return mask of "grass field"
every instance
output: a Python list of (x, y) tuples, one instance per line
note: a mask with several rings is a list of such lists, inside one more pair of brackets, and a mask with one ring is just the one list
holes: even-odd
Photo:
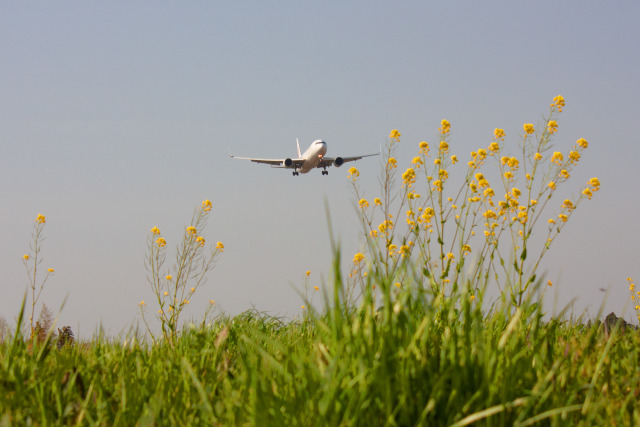
[[(35, 308), (52, 268), (38, 276), (45, 217), (39, 214), (34, 225), (32, 252), (23, 256), (29, 282), (21, 314), (13, 331), (0, 324), (0, 426), (9, 425), (401, 425), (463, 426), (468, 425), (640, 425), (640, 332), (624, 322), (583, 324), (582, 319), (567, 319), (564, 312), (550, 318), (543, 310), (544, 284), (537, 266), (580, 204), (591, 199), (601, 186), (596, 176), (579, 188), (579, 196), (556, 203), (557, 189), (567, 181), (589, 143), (581, 137), (566, 154), (551, 149), (564, 99), (558, 95), (542, 125), (524, 124), (519, 153), (507, 155), (504, 130), (496, 128), (490, 146), (473, 151), (463, 170), (455, 172), (458, 159), (449, 143), (451, 124), (443, 119), (438, 142), (432, 149), (426, 141), (418, 143), (418, 154), (398, 180), (395, 152), (401, 133), (393, 129), (383, 156), (378, 197), (367, 199), (359, 186), (360, 172), (352, 167), (348, 173), (362, 230), (362, 247), (343, 275), (340, 248), (333, 244), (334, 267), (322, 302), (303, 300), (303, 313), (298, 319), (280, 319), (255, 311), (210, 319), (207, 312), (199, 325), (183, 326), (182, 315), (225, 249), (220, 241), (206, 253), (204, 230), (212, 205), (207, 199), (197, 208), (176, 249), (175, 264), (166, 267), (168, 244), (157, 226), (150, 229), (146, 261), (153, 302), (138, 304), (147, 329), (116, 338), (97, 335), (88, 341), (73, 342), (69, 335), (54, 336), (52, 317), (45, 309), (36, 323)], [(640, 320), (639, 292), (629, 277), (629, 291)], [(486, 297), (488, 288), (501, 291), (495, 302)], [(306, 279), (304, 296), (309, 296), (309, 283)], [(461, 186), (455, 188), (454, 172)], [(316, 286), (311, 295), (322, 294)]]
[(173, 346), (168, 343), (150, 345), (131, 336), (117, 340), (101, 337), (56, 349), (50, 345), (28, 342), (18, 335), (2, 344), (0, 362), (0, 425), (28, 424), (181, 425), (243, 424), (258, 425), (634, 425), (640, 424), (640, 334), (635, 329), (605, 331), (603, 325), (586, 326), (553, 320), (544, 322), (539, 305), (526, 303), (513, 313), (497, 308), (488, 314), (468, 299), (453, 296), (443, 301), (430, 295), (417, 296), (408, 291), (399, 294), (393, 303), (376, 309), (367, 295), (356, 310), (337, 304), (322, 316), (311, 311), (303, 320), (285, 322), (254, 311), (184, 330)]

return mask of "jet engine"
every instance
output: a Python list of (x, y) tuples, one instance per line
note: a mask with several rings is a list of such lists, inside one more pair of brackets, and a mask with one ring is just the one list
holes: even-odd
[(286, 158), (283, 162), (283, 166), (287, 167), (291, 167), (293, 163), (293, 162), (291, 158)]
[(340, 167), (344, 162), (344, 159), (341, 157), (336, 157), (334, 160), (334, 164), (336, 167)]

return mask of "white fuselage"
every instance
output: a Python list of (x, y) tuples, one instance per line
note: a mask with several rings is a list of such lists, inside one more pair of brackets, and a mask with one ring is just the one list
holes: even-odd
[(304, 160), (301, 167), (297, 170), (301, 173), (306, 173), (315, 168), (316, 168), (326, 153), (327, 149), (326, 143), (322, 140), (315, 140), (300, 157)]

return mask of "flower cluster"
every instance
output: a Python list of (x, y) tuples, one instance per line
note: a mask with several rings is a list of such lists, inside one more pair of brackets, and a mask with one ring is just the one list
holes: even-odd
[[(164, 337), (173, 343), (179, 331), (179, 319), (183, 309), (190, 304), (190, 299), (205, 282), (205, 274), (213, 267), (216, 258), (225, 248), (219, 241), (214, 250), (207, 255), (204, 249), (206, 242), (205, 236), (199, 234), (205, 227), (208, 215), (212, 208), (211, 200), (205, 200), (195, 209), (190, 225), (185, 227), (181, 244), (176, 245), (177, 254), (175, 264), (166, 271), (164, 267), (167, 251), (167, 240), (163, 237), (160, 229), (155, 226), (151, 228), (148, 243), (148, 253), (145, 265), (149, 271), (148, 280), (159, 306), (157, 317), (160, 321)], [(142, 301), (139, 305), (142, 316), (150, 334), (151, 332), (145, 316), (144, 306), (148, 305)]]
[[(474, 250), (473, 258), (481, 260), (471, 268), (471, 275), (480, 282), (482, 277), (496, 276), (505, 287), (501, 289), (514, 305), (520, 305), (531, 291), (537, 267), (553, 241), (584, 199), (590, 199), (600, 187), (598, 178), (592, 178), (579, 196), (555, 205), (555, 212), (548, 221), (549, 226), (539, 226), (548, 233), (539, 254), (535, 254), (535, 242), (529, 240), (535, 226), (545, 222), (540, 217), (546, 209), (554, 209), (548, 201), (557, 194), (557, 189), (570, 179), (572, 169), (580, 160), (582, 151), (588, 147), (587, 140), (580, 138), (568, 152), (553, 151), (552, 138), (559, 128), (558, 115), (564, 105), (564, 97), (556, 96), (544, 122), (537, 125), (524, 123), (521, 149), (507, 155), (511, 145), (505, 142), (505, 129), (494, 128), (491, 143), (472, 152), (467, 162), (458, 162), (454, 144), (450, 144), (451, 122), (441, 120), (439, 140), (431, 157), (429, 144), (425, 141), (419, 142), (417, 155), (411, 159), (409, 167), (400, 174), (396, 169), (397, 165), (394, 150), (398, 130), (392, 131), (380, 178), (383, 194), (373, 200), (374, 209), (368, 209), (369, 201), (362, 196), (354, 179), (353, 187), (368, 245), (367, 257), (370, 265), (377, 266), (379, 261), (383, 273), (388, 275), (388, 283), (408, 283), (401, 266), (410, 259), (414, 265), (423, 266), (423, 282), (417, 285), (438, 288), (442, 292), (458, 280), (467, 256)], [(453, 173), (462, 180), (460, 189), (450, 190)], [(394, 215), (406, 213), (406, 222), (394, 223)], [(392, 193), (396, 183), (401, 185), (402, 198)], [(499, 174), (485, 170), (492, 164), (498, 167)], [(465, 173), (455, 173), (460, 164), (467, 169)], [(473, 288), (469, 294), (481, 296)], [(360, 268), (361, 264), (354, 257), (354, 264)], [(402, 180), (394, 180), (399, 174)], [(497, 194), (504, 194), (503, 200)]]

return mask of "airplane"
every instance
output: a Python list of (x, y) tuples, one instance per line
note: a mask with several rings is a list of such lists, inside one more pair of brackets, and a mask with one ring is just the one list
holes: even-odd
[(339, 168), (343, 163), (357, 160), (371, 156), (379, 155), (381, 153), (370, 154), (348, 157), (334, 157), (336, 158), (325, 157), (327, 146), (326, 142), (322, 140), (315, 140), (304, 153), (301, 154), (300, 147), (298, 139), (296, 139), (298, 156), (297, 158), (271, 159), (242, 157), (235, 156), (229, 153), (231, 158), (246, 160), (258, 163), (270, 164), (272, 167), (281, 168), (293, 169), (293, 176), (298, 176), (300, 172), (304, 174), (315, 168), (323, 168), (322, 175), (328, 175), (326, 168), (334, 165)]

